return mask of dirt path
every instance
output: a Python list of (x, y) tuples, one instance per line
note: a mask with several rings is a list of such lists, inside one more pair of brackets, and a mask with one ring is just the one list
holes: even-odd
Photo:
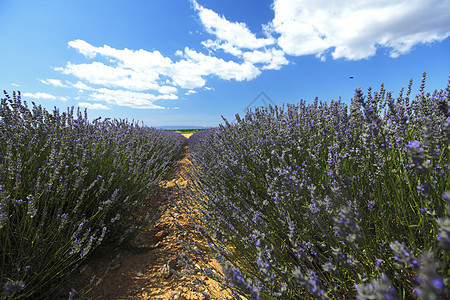
[[(230, 290), (221, 290), (216, 282), (200, 274), (186, 274), (179, 278), (174, 274), (169, 273), (168, 268), (183, 272), (183, 267), (178, 260), (178, 255), (184, 251), (180, 239), (184, 234), (173, 224), (176, 219), (183, 227), (189, 224), (187, 215), (175, 212), (170, 202), (170, 198), (177, 202), (181, 201), (176, 190), (182, 190), (190, 187), (182, 176), (191, 163), (186, 156), (178, 163), (178, 170), (173, 179), (162, 183), (157, 195), (143, 205), (149, 209), (160, 208), (161, 216), (154, 225), (148, 224), (139, 236), (131, 242), (131, 246), (126, 250), (111, 254), (91, 262), (79, 276), (86, 281), (92, 280), (93, 274), (102, 274), (106, 273), (97, 285), (86, 295), (88, 299), (186, 299), (220, 299), (215, 297), (205, 296), (195, 288), (195, 279), (204, 280), (207, 285), (201, 288), (209, 287), (210, 295), (232, 298)], [(220, 264), (213, 260), (212, 267), (221, 270)], [(97, 282), (99, 278), (94, 278), (93, 282)], [(206, 255), (212, 258), (211, 254)]]

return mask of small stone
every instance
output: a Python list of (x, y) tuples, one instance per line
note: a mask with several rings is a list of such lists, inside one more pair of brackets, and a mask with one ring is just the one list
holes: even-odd
[(177, 263), (176, 259), (171, 259), (162, 267), (160, 271), (161, 275), (165, 278), (169, 278), (172, 274), (173, 271), (177, 265)]
[(199, 266), (196, 262), (194, 266), (195, 268), (196, 270), (197, 268), (196, 273), (201, 273), (201, 271), (202, 271), (200, 266)]
[(170, 268), (167, 262), (166, 264), (164, 264), (160, 271), (162, 277), (165, 278), (169, 278), (172, 274), (170, 270)]

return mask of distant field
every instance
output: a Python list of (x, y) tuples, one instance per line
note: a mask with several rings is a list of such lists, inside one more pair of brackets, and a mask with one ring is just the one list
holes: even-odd
[(181, 131), (177, 131), (175, 132), (181, 133), (184, 137), (189, 138), (190, 138), (190, 137), (194, 132), (189, 133), (179, 132)]
[(182, 129), (180, 130), (176, 130), (175, 132), (181, 133), (181, 134), (187, 138), (188, 138), (194, 133), (198, 131), (202, 130), (204, 129)]

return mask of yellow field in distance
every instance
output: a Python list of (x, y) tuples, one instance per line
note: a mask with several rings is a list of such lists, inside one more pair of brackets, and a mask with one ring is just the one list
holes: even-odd
[(180, 133), (187, 138), (188, 138), (194, 133), (184, 133), (180, 131), (175, 131), (179, 133)]

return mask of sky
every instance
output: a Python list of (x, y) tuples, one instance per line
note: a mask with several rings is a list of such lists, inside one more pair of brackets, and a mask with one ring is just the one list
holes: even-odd
[(341, 98), (342, 102), (349, 104), (356, 88), (379, 90), (382, 83), (394, 96), (413, 79), (413, 94), (418, 93), (423, 71), (427, 73), (427, 92), (446, 88), (450, 74), (450, 0), (135, 0), (80, 0), (74, 1), (44, 0), (0, 0), (0, 35), (2, 42), (0, 49), (0, 88), (8, 92), (19, 91), (30, 106), (32, 101), (50, 111), (55, 107), (62, 112), (71, 106), (87, 109), (89, 118), (103, 117), (138, 121), (150, 126), (214, 127), (223, 122), (222, 116), (233, 122), (235, 114), (244, 115), (248, 108), (270, 104), (297, 103), (301, 100), (312, 103), (315, 97), (327, 102)]

